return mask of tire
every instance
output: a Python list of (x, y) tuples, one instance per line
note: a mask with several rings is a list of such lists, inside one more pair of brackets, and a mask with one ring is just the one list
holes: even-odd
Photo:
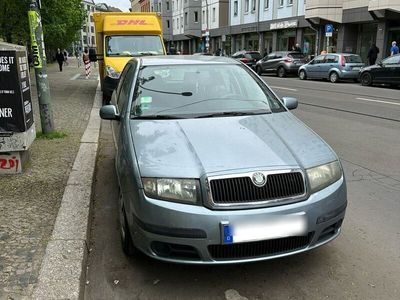
[(120, 229), (120, 233), (122, 248), (123, 252), (128, 256), (133, 256), (137, 254), (137, 250), (134, 245), (132, 239), (129, 229), (128, 223), (127, 222), (125, 210), (122, 201), (122, 196), (120, 191), (119, 202), (119, 209)]
[(331, 72), (329, 76), (329, 81), (333, 83), (337, 83), (339, 80), (339, 75), (335, 72)]
[(262, 71), (261, 67), (257, 66), (256, 69), (257, 74), (260, 76), (262, 75)]
[(305, 71), (306, 70), (301, 70), (299, 73), (299, 78), (302, 80), (306, 80), (307, 79), (307, 75)]
[(285, 71), (284, 67), (280, 67), (277, 69), (277, 73), (278, 77), (282, 78), (286, 76), (286, 69)]
[(371, 74), (367, 72), (367, 73), (362, 74), (361, 79), (361, 84), (364, 86), (371, 86), (372, 84), (372, 78)]

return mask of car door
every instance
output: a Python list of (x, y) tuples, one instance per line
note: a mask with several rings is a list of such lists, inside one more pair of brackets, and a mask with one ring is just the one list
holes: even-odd
[(274, 52), (275, 53), (270, 53), (268, 56), (263, 59), (262, 66), (263, 70), (267, 72), (270, 71), (270, 67), (273, 59), (276, 57), (276, 53)]
[(307, 76), (311, 78), (318, 78), (319, 71), (321, 67), (321, 63), (324, 61), (325, 57), (325, 55), (321, 55), (319, 56), (318, 56), (306, 66), (306, 68)]
[(280, 62), (281, 62), (283, 57), (284, 57), (284, 53), (280, 52), (277, 52), (274, 58), (274, 59), (271, 60), (270, 70), (272, 71), (276, 71)]
[(337, 69), (339, 66), (339, 55), (329, 54), (325, 56), (325, 60), (321, 63), (321, 67), (319, 70), (318, 78), (328, 78), (331, 70), (333, 69)]

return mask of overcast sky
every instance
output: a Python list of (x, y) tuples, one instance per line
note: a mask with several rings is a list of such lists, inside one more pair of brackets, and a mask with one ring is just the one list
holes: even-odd
[(128, 11), (131, 6), (129, 5), (131, 5), (129, 0), (95, 0), (95, 3), (105, 3), (111, 6), (119, 8), (123, 11)]

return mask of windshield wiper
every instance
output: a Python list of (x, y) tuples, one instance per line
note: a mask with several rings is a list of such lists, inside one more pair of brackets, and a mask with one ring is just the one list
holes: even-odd
[(256, 111), (237, 111), (223, 112), (219, 112), (201, 115), (196, 116), (195, 118), (209, 118), (216, 117), (235, 116), (255, 115), (269, 114), (272, 112), (268, 110), (258, 110)]
[(140, 55), (147, 55), (151, 56), (154, 55), (158, 55), (152, 52), (136, 52)]
[(187, 119), (187, 117), (172, 115), (150, 115), (138, 116), (132, 115), (131, 118), (134, 119), (146, 119), (150, 120), (163, 119)]

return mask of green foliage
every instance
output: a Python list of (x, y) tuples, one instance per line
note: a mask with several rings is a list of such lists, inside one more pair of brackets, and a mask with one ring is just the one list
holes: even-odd
[(49, 133), (45, 134), (41, 132), (37, 132), (36, 137), (38, 139), (45, 139), (50, 140), (63, 138), (69, 136), (66, 133), (58, 131), (56, 131)]
[[(68, 48), (75, 40), (77, 31), (81, 29), (83, 21), (86, 16), (80, 0), (41, 0), (42, 6), (41, 13), (46, 50), (53, 53), (58, 48)], [(0, 0), (0, 37), (6, 41), (12, 43), (18, 43), (22, 40), (25, 45), (29, 43), (29, 34), (28, 17), (27, 13), (29, 8), (29, 0)]]

